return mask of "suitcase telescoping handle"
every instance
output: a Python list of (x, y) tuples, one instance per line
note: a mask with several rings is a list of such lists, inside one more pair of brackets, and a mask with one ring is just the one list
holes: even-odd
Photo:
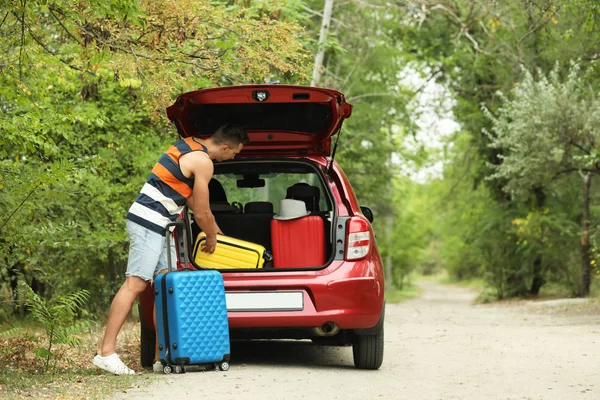
[(189, 266), (188, 251), (187, 228), (183, 219), (179, 219), (174, 222), (170, 223), (166, 225), (166, 232), (165, 234), (166, 238), (167, 254), (168, 268), (169, 272), (175, 270), (172, 265), (171, 248), (171, 237), (170, 239), (171, 234), (170, 227), (174, 227), (177, 234), (176, 238), (177, 237), (180, 243), (182, 243), (185, 266), (186, 269)]

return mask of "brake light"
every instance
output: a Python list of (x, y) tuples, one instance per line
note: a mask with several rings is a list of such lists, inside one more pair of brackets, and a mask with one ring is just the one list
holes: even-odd
[(346, 245), (345, 260), (357, 260), (363, 258), (369, 254), (371, 243), (371, 236), (369, 224), (367, 220), (361, 217), (352, 217), (347, 222), (346, 230), (347, 234), (346, 239)]

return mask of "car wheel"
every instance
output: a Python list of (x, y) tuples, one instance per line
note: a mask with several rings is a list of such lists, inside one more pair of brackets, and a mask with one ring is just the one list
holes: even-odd
[(376, 334), (370, 335), (358, 335), (353, 345), (353, 355), (355, 367), (359, 369), (367, 369), (374, 370), (379, 369), (383, 362), (384, 346), (384, 331), (382, 326), (380, 331)]
[(148, 328), (141, 321), (140, 326), (141, 326), (140, 335), (140, 360), (142, 368), (151, 368), (154, 362), (156, 341), (156, 335), (155, 331)]

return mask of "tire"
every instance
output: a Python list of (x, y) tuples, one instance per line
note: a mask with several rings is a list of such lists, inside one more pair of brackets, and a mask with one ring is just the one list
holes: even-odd
[(358, 335), (353, 345), (353, 356), (355, 367), (359, 369), (378, 370), (382, 364), (384, 352), (384, 332), (383, 327), (378, 333), (373, 335)]
[(143, 323), (140, 323), (141, 327), (140, 334), (140, 363), (143, 368), (152, 368), (154, 362), (156, 341), (156, 332), (146, 327), (145, 327)]

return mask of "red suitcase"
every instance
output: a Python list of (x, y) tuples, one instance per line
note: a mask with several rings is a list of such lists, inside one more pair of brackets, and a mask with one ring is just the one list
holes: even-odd
[(273, 268), (301, 268), (316, 267), (324, 265), (325, 261), (325, 251), (326, 245), (323, 219), (318, 216), (306, 216), (301, 218), (289, 220), (271, 220), (271, 232), (273, 263)]

